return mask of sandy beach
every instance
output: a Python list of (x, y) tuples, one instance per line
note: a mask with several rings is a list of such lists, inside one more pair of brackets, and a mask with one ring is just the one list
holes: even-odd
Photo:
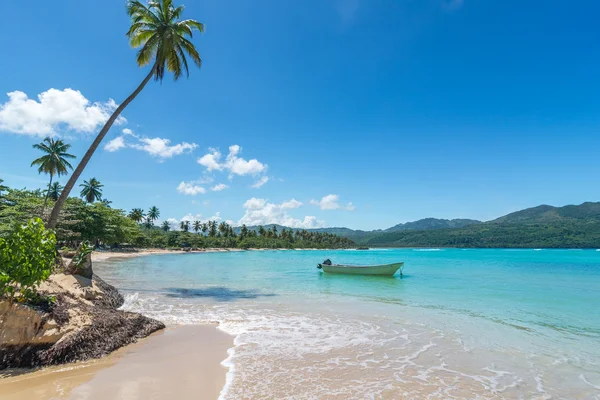
[(132, 258), (153, 255), (176, 254), (190, 254), (205, 253), (228, 252), (242, 251), (244, 250), (236, 249), (210, 248), (208, 249), (196, 250), (188, 252), (180, 250), (160, 249), (145, 249), (137, 251), (94, 251), (92, 254), (92, 261), (99, 262), (115, 259), (119, 259)]
[(34, 372), (22, 371), (2, 372), (0, 382), (0, 397), (4, 400), (57, 399), (165, 399), (169, 398), (184, 399), (217, 399), (224, 385), (227, 369), (220, 364), (227, 356), (227, 350), (233, 346), (233, 337), (217, 329), (217, 325), (190, 325), (170, 327), (136, 343), (121, 349), (102, 359), (42, 369)]

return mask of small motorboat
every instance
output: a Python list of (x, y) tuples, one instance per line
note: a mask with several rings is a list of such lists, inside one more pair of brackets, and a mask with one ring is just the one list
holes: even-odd
[(403, 262), (381, 265), (374, 265), (364, 266), (354, 265), (332, 264), (330, 260), (325, 260), (323, 263), (317, 264), (317, 268), (322, 269), (324, 272), (338, 274), (366, 275), (389, 276), (393, 276), (400, 269), (400, 276), (402, 276), (402, 269), (404, 264)]

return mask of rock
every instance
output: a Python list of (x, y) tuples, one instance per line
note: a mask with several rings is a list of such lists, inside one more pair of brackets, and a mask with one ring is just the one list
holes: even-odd
[(6, 368), (30, 368), (101, 357), (123, 346), (134, 342), (164, 327), (163, 323), (138, 314), (117, 310), (124, 302), (123, 296), (113, 287), (94, 275), (89, 278), (77, 275), (54, 274), (40, 286), (40, 294), (56, 296), (56, 302), (45, 307), (35, 307), (19, 304), (10, 304), (6, 301), (0, 301), (0, 370)]

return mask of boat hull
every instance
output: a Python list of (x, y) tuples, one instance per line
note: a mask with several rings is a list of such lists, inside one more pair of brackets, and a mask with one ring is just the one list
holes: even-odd
[(366, 275), (387, 276), (393, 276), (398, 270), (402, 268), (404, 263), (396, 263), (392, 264), (372, 266), (360, 266), (338, 265), (321, 265), (324, 272), (332, 274)]

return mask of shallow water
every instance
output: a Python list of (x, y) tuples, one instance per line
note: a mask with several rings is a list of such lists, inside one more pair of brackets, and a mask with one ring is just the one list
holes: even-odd
[[(230, 350), (228, 382), (221, 396), (225, 399), (288, 398), (376, 399), (521, 398), (561, 398), (600, 399), (600, 252), (568, 250), (531, 250), (394, 249), (363, 251), (265, 251), (151, 256), (95, 265), (97, 273), (126, 293), (125, 309), (141, 312), (170, 324), (187, 324), (218, 321), (222, 330), (235, 335), (235, 347)], [(322, 274), (315, 264), (329, 257), (335, 262), (363, 264), (405, 261), (404, 278), (365, 277)]]

